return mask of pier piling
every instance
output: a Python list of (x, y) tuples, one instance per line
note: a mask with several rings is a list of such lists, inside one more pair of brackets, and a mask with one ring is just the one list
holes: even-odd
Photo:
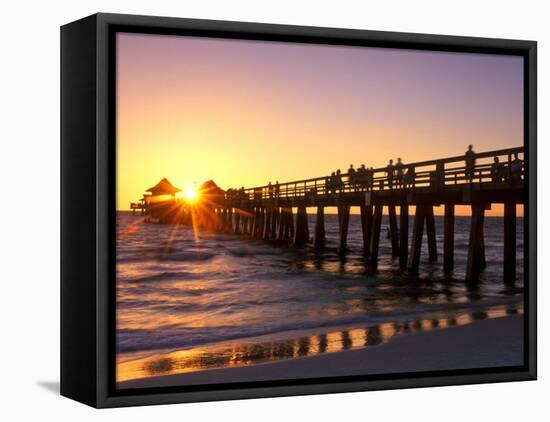
[(289, 235), (289, 239), (294, 239), (295, 235), (295, 228), (293, 210), (291, 206), (289, 209), (288, 223)]
[(448, 273), (452, 272), (454, 268), (454, 244), (455, 222), (455, 208), (454, 204), (446, 203), (444, 210), (444, 271)]
[(277, 240), (279, 241), (288, 240), (284, 238), (287, 222), (287, 212), (283, 209), (281, 209), (279, 219), (279, 223), (277, 233)]
[(370, 262), (375, 265), (377, 265), (378, 259), (379, 246), (381, 226), (383, 206), (381, 205), (376, 205), (374, 208), (373, 222), (370, 243)]
[(248, 225), (249, 219), (247, 210), (241, 215), (241, 234), (245, 235), (248, 234)]
[(234, 215), (234, 234), (240, 234), (241, 230), (241, 215), (240, 210), (236, 209), (235, 208)]
[(323, 250), (325, 243), (325, 221), (324, 206), (317, 206), (317, 213), (315, 229), (314, 240), (314, 249), (317, 251)]
[(436, 238), (435, 223), (433, 206), (427, 206), (426, 209), (426, 225), (428, 245), (429, 257), (429, 261), (437, 261), (437, 251)]
[(224, 232), (225, 232), (227, 227), (227, 223), (228, 213), (227, 208), (224, 207), (222, 210), (221, 215), (221, 223), (222, 221), (221, 227), (221, 231)]
[(506, 202), (504, 208), (504, 280), (508, 283), (515, 281), (516, 273), (516, 219), (517, 221), (516, 212), (516, 204), (513, 202)]
[(408, 267), (410, 272), (418, 272), (419, 267), (421, 252), (422, 240), (424, 228), (424, 224), (426, 217), (426, 206), (422, 205), (417, 205), (415, 213), (413, 227), (413, 231), (411, 243), (411, 248)]
[(228, 233), (232, 233), (233, 231), (233, 208), (229, 207), (227, 211), (227, 218), (225, 230)]
[(400, 263), (401, 267), (406, 266), (408, 258), (408, 243), (409, 221), (409, 206), (405, 204), (400, 206), (400, 227), (399, 235), (400, 233), (399, 252)]
[(288, 241), (289, 241), (294, 238), (293, 237), (291, 229), (291, 225), (293, 221), (292, 210), (293, 209), (285, 209), (284, 213), (285, 217), (283, 236), (283, 240)]
[(347, 246), (347, 239), (349, 226), (350, 210), (350, 206), (341, 206), (338, 209), (339, 213), (340, 229), (339, 234), (338, 253), (343, 256), (346, 252)]
[(250, 236), (252, 237), (256, 237), (257, 235), (259, 218), (258, 217), (258, 212), (259, 214), (258, 208), (253, 208), (252, 212), (251, 223)]
[(265, 208), (261, 207), (259, 210), (259, 220), (257, 237), (262, 239), (264, 230), (265, 224)]
[(392, 257), (399, 257), (399, 240), (397, 224), (396, 209), (395, 205), (388, 205), (388, 215), (390, 231), (390, 236), (392, 252)]
[(294, 236), (294, 246), (298, 248), (302, 248), (306, 246), (308, 239), (309, 234), (307, 214), (305, 206), (301, 206), (297, 208), (296, 226)]
[(478, 281), (480, 272), (482, 268), (483, 264), (481, 255), (485, 253), (482, 250), (484, 241), (483, 240), (483, 231), (485, 207), (484, 204), (473, 204), (472, 206), (470, 234), (466, 275), (466, 283), (474, 283)]
[(480, 269), (485, 269), (487, 265), (486, 260), (485, 238), (484, 231), (484, 220), (483, 223), (480, 228), (481, 233), (480, 238), (480, 249), (479, 253), (480, 259)]
[(277, 229), (279, 222), (280, 215), (278, 207), (274, 207), (272, 210), (271, 221), (270, 239), (277, 239)]
[(373, 218), (373, 209), (372, 205), (361, 205), (360, 208), (362, 233), (364, 256), (368, 257), (370, 254), (370, 242), (372, 230)]
[(262, 235), (262, 239), (264, 240), (268, 240), (270, 239), (272, 220), (272, 210), (270, 209), (265, 209), (264, 212), (264, 225)]

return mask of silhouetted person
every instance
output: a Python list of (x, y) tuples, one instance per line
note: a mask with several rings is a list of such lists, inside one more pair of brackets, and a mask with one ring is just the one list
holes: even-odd
[(365, 164), (361, 164), (360, 168), (357, 171), (357, 176), (358, 182), (362, 189), (366, 189), (367, 175), (367, 170), (365, 166)]
[(403, 187), (403, 186), (404, 166), (401, 158), (397, 158), (397, 162), (395, 165), (395, 169), (397, 180), (397, 184), (399, 188)]
[(262, 199), (262, 192), (263, 192), (262, 188), (256, 188), (254, 191), (254, 199), (258, 200)]
[(409, 188), (413, 186), (415, 177), (415, 171), (413, 166), (409, 166), (403, 178), (404, 182), (404, 186), (405, 188)]
[(350, 188), (350, 192), (356, 183), (356, 171), (353, 166), (353, 164), (350, 164), (350, 166), (348, 170), (348, 179)]
[(268, 186), (268, 192), (269, 198), (273, 198), (273, 193), (274, 191), (273, 186), (271, 182), (272, 181), (269, 181)]
[(342, 180), (341, 171), (340, 169), (337, 169), (336, 174), (336, 186), (338, 190), (338, 191), (342, 192), (343, 186)]
[(395, 166), (393, 165), (393, 161), (394, 160), (390, 159), (386, 169), (388, 184), (389, 188), (392, 189), (393, 189), (393, 183)]
[(504, 168), (502, 164), (499, 162), (499, 158), (495, 156), (493, 164), (491, 166), (491, 176), (492, 182), (502, 182), (504, 178), (504, 171), (503, 173)]
[(473, 181), (475, 167), (476, 159), (476, 155), (474, 151), (473, 150), (473, 146), (471, 143), (468, 147), (468, 149), (465, 154), (465, 171), (466, 177), (469, 182)]
[(278, 198), (279, 198), (280, 194), (280, 185), (278, 181), (278, 179), (275, 184), (275, 197)]
[(327, 190), (332, 194), (336, 193), (335, 192), (336, 186), (336, 173), (334, 172), (332, 172), (330, 176), (327, 179)]
[(511, 163), (510, 166), (510, 172), (511, 178), (513, 182), (521, 181), (521, 174), (522, 172), (523, 164), (522, 160), (518, 158), (518, 153), (514, 153), (514, 158)]

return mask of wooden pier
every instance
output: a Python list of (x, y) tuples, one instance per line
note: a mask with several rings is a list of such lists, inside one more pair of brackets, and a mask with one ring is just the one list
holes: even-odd
[[(399, 171), (389, 178), (385, 167), (330, 177), (322, 177), (229, 191), (206, 200), (209, 204), (208, 211), (215, 230), (291, 245), (301, 249), (310, 244), (317, 251), (323, 250), (326, 242), (325, 221), (325, 207), (337, 207), (339, 225), (338, 254), (346, 254), (351, 207), (359, 207), (364, 255), (374, 267), (378, 261), (383, 211), (387, 210), (392, 257), (399, 260), (400, 265), (413, 273), (419, 271), (424, 233), (426, 233), (429, 261), (439, 260), (434, 213), (434, 206), (444, 206), (443, 243), (443, 268), (448, 274), (454, 270), (455, 206), (462, 205), (471, 207), (471, 222), (466, 275), (466, 282), (475, 283), (486, 264), (484, 233), (485, 212), (494, 204), (504, 204), (504, 260), (503, 277), (506, 282), (514, 282), (516, 271), (516, 205), (524, 203), (524, 176), (523, 147), (477, 153), (475, 165), (466, 166), (464, 155), (434, 160), (404, 164), (403, 177)], [(195, 224), (192, 213), (180, 210), (169, 214), (180, 223)], [(317, 216), (314, 231), (310, 236), (307, 207), (315, 207)], [(414, 206), (414, 213), (411, 236), (409, 239), (409, 216)]]

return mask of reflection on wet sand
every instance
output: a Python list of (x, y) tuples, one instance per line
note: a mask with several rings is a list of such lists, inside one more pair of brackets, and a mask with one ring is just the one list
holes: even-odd
[(247, 365), (285, 359), (317, 355), (373, 346), (386, 342), (395, 336), (410, 333), (426, 332), (431, 330), (470, 324), (479, 320), (502, 317), (510, 315), (523, 314), (523, 308), (519, 306), (510, 306), (498, 307), (487, 310), (458, 314), (446, 317), (400, 322), (384, 323), (373, 326), (336, 331), (310, 336), (303, 336), (295, 339), (276, 341), (264, 341), (218, 345), (184, 350), (123, 362), (117, 363), (117, 382), (153, 376), (174, 374), (226, 367)]

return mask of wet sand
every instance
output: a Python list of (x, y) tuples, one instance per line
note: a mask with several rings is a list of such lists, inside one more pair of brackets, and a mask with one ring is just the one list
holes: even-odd
[(158, 376), (126, 381), (118, 384), (118, 388), (131, 388), (158, 387), (223, 383), (355, 375), (361, 375), (457, 369), (514, 366), (523, 364), (523, 315), (515, 315), (506, 317), (477, 321), (468, 325), (399, 336), (381, 345), (363, 349), (338, 352), (246, 366), (206, 370), (182, 374)]

